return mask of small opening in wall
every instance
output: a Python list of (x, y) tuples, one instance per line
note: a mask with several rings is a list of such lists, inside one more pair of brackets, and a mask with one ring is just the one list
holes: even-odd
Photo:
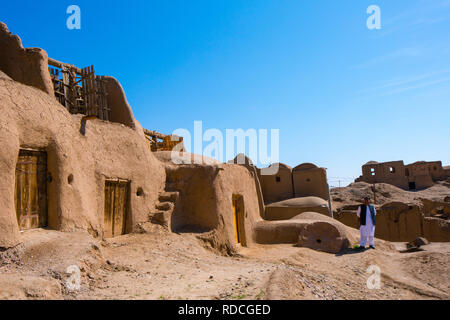
[(371, 175), (374, 176), (375, 176), (375, 168), (371, 168), (370, 171)]
[(389, 171), (390, 169), (390, 173), (395, 173), (395, 168), (394, 167), (390, 167)]
[(72, 184), (74, 179), (74, 178), (73, 174), (70, 174), (67, 179), (69, 184)]
[(322, 242), (321, 239), (317, 239), (316, 242), (319, 244)]
[(139, 197), (144, 195), (144, 193), (143, 189), (139, 187), (137, 190), (136, 195), (139, 196)]
[(310, 182), (312, 180), (309, 178), (305, 180), (308, 182)]
[(281, 182), (281, 177), (277, 176), (276, 178), (276, 182)]

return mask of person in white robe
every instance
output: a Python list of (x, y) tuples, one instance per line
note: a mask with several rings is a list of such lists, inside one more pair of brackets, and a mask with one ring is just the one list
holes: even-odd
[(376, 210), (373, 205), (370, 204), (370, 197), (366, 196), (364, 199), (364, 203), (358, 207), (357, 215), (360, 219), (360, 249), (365, 249), (366, 243), (369, 242), (369, 248), (375, 249), (374, 236), (375, 232), (376, 220)]

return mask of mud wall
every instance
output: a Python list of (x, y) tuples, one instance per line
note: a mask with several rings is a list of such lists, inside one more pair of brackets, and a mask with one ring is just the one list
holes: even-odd
[(265, 204), (267, 204), (284, 200), (289, 199), (294, 197), (293, 189), (292, 174), (292, 169), (286, 165), (280, 164), (278, 172), (276, 175), (260, 175), (261, 170), (258, 170), (259, 172), (258, 176), (260, 181), (264, 199)]
[[(103, 232), (104, 194), (105, 178), (118, 178), (130, 180), (130, 206), (127, 232), (133, 231), (138, 223), (146, 222), (148, 213), (154, 208), (159, 192), (164, 188), (165, 172), (162, 164), (156, 160), (148, 148), (142, 132), (119, 124), (97, 120), (90, 120), (86, 123), (85, 134), (80, 134), (81, 122), (81, 115), (70, 115), (53, 97), (38, 89), (21, 84), (0, 73), (0, 144), (2, 148), (0, 155), (0, 170), (2, 177), (0, 184), (0, 247), (11, 247), (21, 242), (14, 205), (15, 168), (20, 148), (28, 148), (47, 152), (48, 162), (48, 175), (52, 177), (47, 189), (48, 205), (48, 224), (50, 228), (65, 231), (80, 229), (88, 230), (91, 234), (102, 236)], [(144, 192), (139, 197), (135, 191), (141, 187)]]
[(450, 221), (438, 218), (430, 217), (425, 217), (423, 223), (424, 237), (430, 241), (439, 242), (450, 242)]
[(391, 241), (412, 241), (416, 238), (423, 235), (422, 224), (422, 214), (419, 207), (416, 205), (410, 205), (398, 202), (386, 204), (377, 210), (377, 224), (375, 234), (376, 237)]
[(135, 128), (136, 126), (132, 110), (128, 103), (123, 89), (120, 83), (113, 77), (107, 76), (103, 77), (106, 82), (107, 100), (108, 106), (110, 109), (109, 117), (109, 121), (123, 124), (132, 128)]
[(5, 24), (0, 22), (0, 70), (14, 80), (19, 82), (39, 89), (49, 94), (53, 95), (53, 86), (48, 69), (48, 58), (47, 54), (44, 50), (37, 48), (30, 48), (24, 49), (21, 40), (18, 36), (11, 34)]
[(323, 168), (319, 168), (312, 164), (302, 164), (293, 169), (293, 181), (294, 187), (295, 197), (299, 197), (314, 196), (319, 197), (325, 200), (328, 200), (328, 188), (326, 170)]
[(180, 196), (172, 216), (172, 231), (177, 232), (191, 232), (200, 233), (200, 238), (206, 241), (213, 247), (225, 252), (231, 252), (236, 247), (232, 196), (239, 195), (243, 197), (244, 205), (244, 223), (246, 243), (249, 247), (254, 241), (253, 227), (256, 222), (262, 220), (255, 181), (255, 172), (248, 170), (245, 166), (230, 164), (222, 164), (200, 165), (188, 164), (186, 165), (167, 165), (167, 191), (178, 191)]

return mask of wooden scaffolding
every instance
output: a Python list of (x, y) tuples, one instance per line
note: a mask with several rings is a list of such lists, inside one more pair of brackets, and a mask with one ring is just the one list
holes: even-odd
[(49, 71), (53, 84), (55, 97), (71, 114), (82, 114), (89, 116), (96, 117), (103, 120), (109, 120), (109, 110), (107, 100), (107, 92), (104, 77), (100, 76), (95, 76), (94, 66), (90, 66), (82, 69), (49, 58)]
[(174, 135), (167, 135), (145, 129), (144, 128), (144, 133), (147, 139), (150, 148), (152, 152), (163, 151), (171, 151), (180, 143), (182, 143), (180, 150), (176, 150), (180, 152), (185, 152), (184, 144), (183, 141), (183, 137), (178, 136)]

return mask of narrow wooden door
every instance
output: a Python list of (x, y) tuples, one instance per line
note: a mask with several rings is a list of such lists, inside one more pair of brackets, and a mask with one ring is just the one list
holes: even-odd
[(105, 196), (104, 219), (104, 230), (105, 238), (111, 238), (125, 233), (126, 222), (128, 207), (128, 199), (129, 181), (125, 180), (106, 180), (105, 185)]
[(233, 220), (235, 235), (236, 242), (241, 244), (242, 246), (246, 246), (245, 225), (245, 214), (243, 197), (239, 195), (234, 195), (233, 198)]
[(47, 226), (47, 158), (45, 152), (26, 150), (20, 150), (15, 175), (15, 203), (17, 220), (20, 230), (25, 230)]

